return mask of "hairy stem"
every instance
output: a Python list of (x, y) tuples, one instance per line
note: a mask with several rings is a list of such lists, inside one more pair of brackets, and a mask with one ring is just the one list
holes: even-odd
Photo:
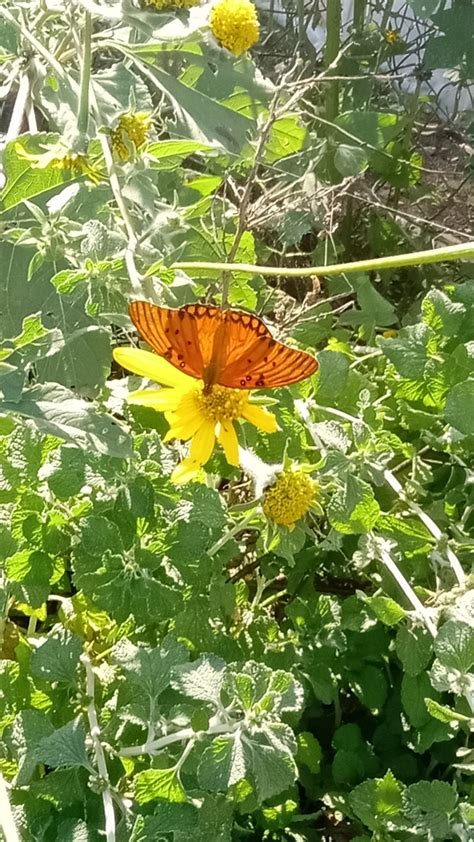
[(469, 242), (440, 248), (345, 263), (324, 266), (296, 267), (274, 267), (243, 263), (226, 263), (202, 261), (187, 261), (173, 263), (170, 268), (177, 270), (222, 270), (248, 272), (254, 274), (259, 274), (269, 277), (308, 277), (314, 274), (327, 277), (344, 274), (382, 270), (392, 268), (430, 264), (466, 259), (474, 257), (474, 240)]
[(95, 692), (94, 687), (94, 675), (91, 661), (88, 655), (83, 653), (80, 658), (86, 672), (86, 693), (88, 697), (87, 713), (92, 741), (98, 770), (103, 783), (102, 797), (104, 809), (105, 823), (105, 834), (106, 842), (115, 842), (116, 837), (115, 818), (115, 814), (109, 776), (104, 753), (100, 738), (100, 731), (94, 699)]
[(438, 632), (436, 626), (411, 586), (397, 566), (390, 553), (386, 541), (373, 536), (379, 550), (379, 556), (380, 560), (391, 574), (410, 603), (419, 617), (424, 623), (427, 629), (434, 638)]
[(82, 141), (86, 143), (87, 134), (89, 119), (89, 102), (90, 90), (91, 68), (91, 51), (92, 21), (90, 12), (86, 11), (84, 18), (83, 41), (83, 54), (81, 74), (79, 102), (79, 109), (77, 123), (77, 128)]

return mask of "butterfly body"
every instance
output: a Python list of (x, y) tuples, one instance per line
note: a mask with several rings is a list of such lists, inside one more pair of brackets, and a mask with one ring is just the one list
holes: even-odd
[(212, 305), (192, 304), (176, 309), (157, 306), (144, 301), (132, 301), (129, 306), (130, 316), (139, 333), (157, 353), (170, 361), (175, 367), (204, 382), (204, 392), (208, 393), (215, 384), (238, 389), (273, 388), (297, 382), (308, 377), (318, 369), (318, 362), (309, 354), (289, 347), (275, 340), (264, 323), (254, 315), (239, 310), (218, 308)]

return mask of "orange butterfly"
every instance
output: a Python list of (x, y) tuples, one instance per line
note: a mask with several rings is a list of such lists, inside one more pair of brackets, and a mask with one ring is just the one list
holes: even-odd
[(157, 306), (144, 301), (132, 301), (129, 306), (129, 314), (139, 333), (156, 352), (188, 375), (204, 381), (204, 392), (208, 394), (214, 384), (237, 389), (274, 388), (298, 382), (308, 377), (317, 370), (318, 364), (314, 357), (307, 353), (293, 349), (275, 340), (263, 322), (255, 316), (242, 311), (230, 309), (224, 310), (212, 305), (192, 304), (176, 309)]

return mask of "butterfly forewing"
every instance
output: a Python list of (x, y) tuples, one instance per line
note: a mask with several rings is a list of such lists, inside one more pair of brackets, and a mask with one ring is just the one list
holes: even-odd
[(225, 310), (209, 305), (193, 304), (177, 309), (164, 308), (141, 301), (133, 301), (129, 308), (131, 318), (139, 333), (157, 353), (170, 361), (175, 367), (196, 378), (203, 379), (207, 386), (218, 384), (238, 389), (273, 388), (298, 382), (314, 373), (319, 365), (311, 355), (291, 348), (275, 340), (263, 322), (255, 316), (238, 310)]

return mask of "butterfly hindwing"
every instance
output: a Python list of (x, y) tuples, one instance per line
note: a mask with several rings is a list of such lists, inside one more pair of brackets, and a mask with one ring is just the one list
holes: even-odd
[(228, 311), (233, 317), (228, 323), (231, 352), (220, 374), (219, 383), (232, 388), (274, 388), (295, 383), (310, 376), (317, 370), (318, 364), (314, 357), (307, 353), (289, 347), (274, 339), (268, 329), (259, 318), (237, 311)]

